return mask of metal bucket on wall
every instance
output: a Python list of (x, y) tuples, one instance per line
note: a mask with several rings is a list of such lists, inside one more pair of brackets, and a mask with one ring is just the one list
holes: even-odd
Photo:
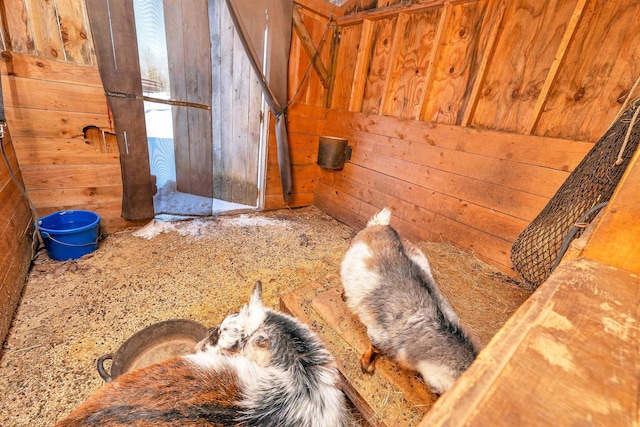
[(322, 167), (327, 169), (338, 170), (343, 168), (345, 161), (350, 159), (351, 147), (347, 146), (348, 139), (326, 136), (321, 136), (319, 139), (319, 144), (317, 164)]

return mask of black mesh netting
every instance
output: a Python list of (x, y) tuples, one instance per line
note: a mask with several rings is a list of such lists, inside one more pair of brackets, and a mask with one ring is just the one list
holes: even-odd
[[(598, 212), (597, 207), (610, 199), (618, 183), (637, 147), (640, 139), (640, 118), (634, 117), (636, 109), (640, 108), (640, 101), (636, 101), (608, 130), (587, 154), (536, 218), (524, 230), (515, 241), (511, 250), (511, 261), (516, 269), (530, 286), (537, 287), (548, 278), (555, 266), (557, 257), (566, 246), (565, 240), (579, 237), (582, 229), (574, 227), (578, 221), (586, 223), (591, 222)], [(626, 146), (620, 157), (620, 161), (616, 164), (630, 126), (633, 126)]]

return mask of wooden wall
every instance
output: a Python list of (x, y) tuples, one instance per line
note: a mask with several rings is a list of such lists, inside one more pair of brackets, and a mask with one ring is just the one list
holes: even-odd
[[(292, 168), (293, 190), (291, 199), (285, 204), (283, 200), (276, 151), (274, 119), (271, 118), (268, 137), (265, 209), (307, 206), (314, 202), (314, 191), (319, 172), (316, 162), (319, 136), (322, 132), (326, 111), (324, 101), (330, 88), (323, 86), (321, 79), (314, 69), (304, 47), (299, 32), (293, 29), (289, 67), (288, 98), (292, 104), (287, 111), (290, 152), (290, 157)], [(322, 0), (300, 0), (294, 2), (294, 12), (300, 15), (313, 45), (317, 48), (319, 60), (324, 64), (329, 64), (334, 32), (332, 27), (327, 28), (327, 23), (333, 11), (335, 17), (341, 16), (343, 11)]]
[[(8, 331), (21, 294), (25, 278), (33, 256), (32, 239), (34, 229), (31, 211), (26, 200), (21, 194), (13, 180), (4, 159), (0, 156), (0, 346)], [(7, 133), (0, 143), (2, 143), (11, 169), (22, 186), (22, 176), (9, 133)], [(2, 352), (0, 347), (0, 357)]]
[(109, 233), (131, 225), (120, 217), (122, 202), (122, 182), (118, 152), (112, 145), (109, 151), (105, 145), (97, 145), (85, 137), (83, 130), (91, 125), (106, 131), (112, 130), (108, 108), (98, 71), (86, 15), (84, 1), (70, 0), (47, 2), (32, 0), (6, 0), (2, 11), (4, 24), (2, 29), (4, 48), (0, 63), (7, 119), (27, 190), (40, 216), (66, 209), (85, 209), (95, 211), (100, 215), (103, 232)]
[[(412, 239), (447, 240), (512, 274), (509, 252), (513, 240), (538, 213), (586, 153), (610, 125), (640, 73), (640, 2), (629, 0), (615, 2), (583, 0), (541, 2), (528, 0), (433, 1), (373, 9), (336, 18), (337, 45), (328, 55), (336, 61), (327, 67), (336, 70), (328, 90), (309, 84), (299, 100), (310, 105), (328, 107), (321, 134), (348, 138), (353, 147), (353, 159), (342, 171), (321, 170), (314, 186), (314, 204), (357, 229), (378, 209), (387, 204), (394, 210), (394, 222)], [(309, 57), (292, 50), (289, 81), (296, 82)], [(316, 17), (305, 21), (313, 33), (321, 30), (327, 20)], [(306, 133), (311, 136), (316, 131), (310, 126)]]
[[(110, 124), (106, 101), (94, 57), (83, 1), (73, 0), (58, 0), (54, 2), (43, 2), (39, 0), (6, 0), (0, 3), (1, 40), (0, 68), (6, 117), (11, 139), (5, 138), (5, 145), (14, 169), (18, 172), (40, 217), (62, 209), (89, 209), (101, 214), (103, 231), (110, 232), (129, 225), (120, 216), (122, 194), (119, 156), (113, 145), (97, 141), (93, 138), (85, 139), (83, 131), (88, 125), (109, 130)], [(0, 341), (4, 340), (20, 295), (32, 256), (31, 249), (33, 230), (30, 209), (11, 180), (2, 160), (0, 164)]]

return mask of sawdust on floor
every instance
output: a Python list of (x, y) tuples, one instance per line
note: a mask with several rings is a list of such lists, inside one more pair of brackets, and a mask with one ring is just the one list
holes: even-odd
[[(246, 301), (256, 280), (262, 280), (264, 305), (278, 309), (279, 295), (312, 283), (339, 283), (339, 268), (342, 257), (355, 231), (313, 207), (229, 216), (166, 224), (158, 223), (143, 230), (128, 230), (107, 236), (101, 243), (97, 251), (79, 260), (63, 262), (52, 261), (42, 252), (34, 262), (0, 360), (0, 426), (49, 426), (69, 413), (104, 383), (95, 369), (97, 359), (103, 354), (115, 351), (129, 337), (139, 330), (158, 321), (175, 318), (191, 319), (209, 326), (218, 324), (227, 314), (237, 311)], [(473, 257), (446, 244), (418, 243), (429, 259), (436, 279), (460, 316), (485, 344), (523, 301), (530, 293), (515, 286), (507, 277)], [(478, 307), (478, 295), (489, 301), (486, 307)], [(494, 292), (498, 297), (486, 298)]]

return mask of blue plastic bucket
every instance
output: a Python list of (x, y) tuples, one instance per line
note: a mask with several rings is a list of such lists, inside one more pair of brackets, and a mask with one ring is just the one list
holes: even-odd
[(96, 250), (99, 237), (98, 231), (100, 219), (99, 215), (91, 211), (77, 210), (72, 210), (68, 211), (60, 211), (44, 217), (40, 218), (38, 222), (39, 230), (47, 251), (50, 258), (62, 261), (73, 259), (77, 259)]

